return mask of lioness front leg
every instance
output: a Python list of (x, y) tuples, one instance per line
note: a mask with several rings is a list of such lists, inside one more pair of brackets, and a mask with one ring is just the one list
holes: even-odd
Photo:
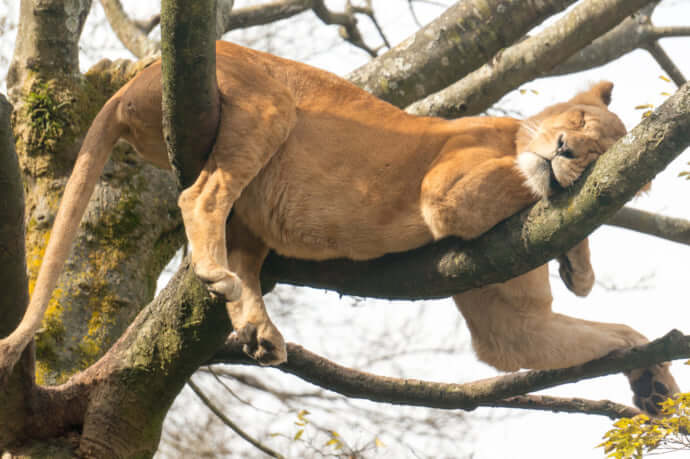
[(287, 357), (286, 347), (282, 336), (270, 319), (266, 311), (262, 297), (259, 277), (263, 262), (268, 252), (268, 247), (258, 238), (241, 222), (237, 216), (232, 216), (228, 225), (228, 237), (230, 244), (228, 252), (228, 262), (230, 269), (238, 275), (242, 283), (242, 293), (239, 301), (227, 302), (227, 308), (235, 331), (240, 341), (243, 345), (243, 351), (263, 365), (277, 365), (286, 361)]
[[(423, 180), (421, 194), (421, 205), (423, 217), (435, 239), (453, 235), (466, 239), (472, 239), (481, 235), (503, 220), (536, 201), (537, 197), (524, 185), (524, 179), (516, 168), (514, 158), (509, 156), (490, 159), (466, 172), (462, 170), (461, 152), (450, 151), (442, 154), (436, 166), (432, 167)], [(453, 160), (456, 154), (459, 161)]]

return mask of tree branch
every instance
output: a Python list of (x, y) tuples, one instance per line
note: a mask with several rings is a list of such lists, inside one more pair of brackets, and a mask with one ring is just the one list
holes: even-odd
[(624, 207), (605, 223), (606, 224), (643, 233), (686, 245), (690, 245), (690, 221), (683, 219), (664, 216), (629, 207)]
[(342, 26), (341, 35), (345, 40), (357, 47), (365, 51), (372, 57), (376, 57), (377, 53), (365, 43), (357, 26), (357, 21), (353, 14), (331, 12), (326, 6), (323, 0), (312, 0), (312, 9), (318, 18), (327, 25), (337, 24)]
[(284, 282), (335, 290), (343, 294), (384, 298), (411, 299), (446, 297), (464, 290), (506, 280), (543, 264), (566, 251), (611, 217), (647, 183), (690, 144), (690, 87), (687, 83), (598, 160), (573, 187), (504, 221), (476, 240), (466, 241), (451, 238), (405, 253), (390, 254), (379, 259), (363, 262), (336, 260), (317, 262), (282, 258), (274, 254), (269, 255), (263, 267), (262, 276), (266, 282)]
[[(472, 410), (480, 406), (495, 406), (556, 411), (577, 412), (609, 416), (613, 418), (638, 414), (636, 409), (610, 402), (537, 396), (522, 396), (522, 394), (581, 380), (649, 366), (666, 361), (690, 357), (690, 338), (675, 330), (662, 337), (645, 345), (618, 351), (599, 359), (580, 365), (563, 369), (519, 372), (463, 384), (441, 383), (381, 376), (340, 366), (293, 343), (288, 343), (288, 361), (277, 368), (318, 386), (351, 397), (386, 403), (448, 409)], [(209, 363), (257, 364), (242, 353), (241, 346), (235, 336), (231, 336)]]
[(522, 37), (532, 28), (550, 16), (567, 8), (575, 0), (555, 0), (546, 2), (533, 0), (466, 0), (449, 7), (440, 17), (394, 48), (351, 73), (347, 79), (377, 96), (399, 107), (403, 107), (446, 86), (463, 77), (489, 60), (494, 54)]
[(572, 11), (542, 32), (519, 43), (497, 54), (491, 61), (466, 77), (450, 86), (407, 107), (406, 111), (413, 114), (439, 116), (449, 118), (478, 114), (488, 108), (501, 98), (504, 94), (525, 82), (545, 73), (590, 43), (594, 38), (604, 34), (640, 8), (653, 0), (587, 0), (578, 4)]
[(249, 6), (232, 10), (230, 14), (225, 17), (224, 24), (224, 29), (227, 33), (232, 30), (267, 24), (291, 17), (311, 9), (312, 0), (281, 0), (270, 3)]
[[(160, 51), (160, 43), (148, 38), (147, 34), (140, 25), (130, 19), (123, 9), (120, 0), (100, 0), (102, 6), (105, 12), (106, 17), (111, 27), (122, 44), (138, 58), (141, 59), (145, 57), (156, 53)], [(149, 21), (147, 25), (151, 27), (159, 22)]]
[(678, 87), (682, 86), (687, 81), (681, 71), (676, 65), (657, 41), (652, 41), (645, 46), (645, 48), (652, 56), (662, 68), (671, 78)]
[(200, 172), (215, 140), (220, 118), (220, 96), (217, 85), (216, 72), (215, 39), (216, 29), (207, 25), (216, 23), (216, 0), (198, 0), (183, 7), (174, 0), (163, 0), (161, 16), (162, 61), (163, 132), (171, 165), (182, 188), (186, 188), (192, 184)]
[(63, 0), (47, 0), (37, 3), (31, 0), (21, 0), (19, 25), (14, 52), (6, 80), (9, 90), (22, 83), (28, 72), (37, 72), (44, 78), (71, 76), (79, 75), (79, 52), (78, 41), (91, 5), (91, 0), (72, 2), (67, 6)]
[(543, 76), (562, 75), (586, 70), (603, 65), (619, 58), (634, 50), (642, 47), (649, 41), (653, 27), (651, 21), (651, 17), (660, 0), (656, 0), (625, 19), (618, 25), (591, 43), (551, 70), (544, 72)]

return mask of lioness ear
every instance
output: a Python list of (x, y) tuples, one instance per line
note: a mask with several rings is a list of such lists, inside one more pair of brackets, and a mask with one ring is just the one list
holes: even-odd
[(587, 91), (580, 93), (573, 97), (570, 101), (572, 103), (590, 105), (609, 105), (611, 101), (611, 95), (613, 87), (613, 83), (608, 81), (602, 81), (595, 84)]

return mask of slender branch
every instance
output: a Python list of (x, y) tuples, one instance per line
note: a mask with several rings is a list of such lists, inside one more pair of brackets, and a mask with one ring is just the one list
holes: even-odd
[(160, 24), (160, 14), (153, 14), (150, 18), (146, 20), (142, 19), (136, 19), (132, 21), (138, 29), (143, 33), (148, 35), (153, 29), (155, 27)]
[[(637, 413), (636, 409), (609, 402), (600, 402), (537, 396), (515, 397), (526, 393), (567, 383), (649, 366), (666, 361), (690, 357), (690, 338), (675, 330), (663, 337), (645, 345), (619, 351), (593, 361), (580, 365), (563, 369), (519, 372), (463, 384), (441, 383), (381, 376), (341, 366), (313, 353), (294, 343), (288, 343), (288, 361), (277, 368), (318, 386), (350, 397), (394, 404), (422, 406), (444, 409), (458, 409), (471, 410), (479, 406), (495, 406), (556, 411), (578, 412), (615, 417), (626, 416)], [(237, 339), (232, 335), (208, 363), (232, 363), (255, 364), (252, 360), (245, 356)]]
[(647, 50), (662, 68), (671, 78), (678, 87), (682, 86), (687, 81), (681, 71), (676, 65), (657, 41), (653, 41), (644, 46)]
[(207, 408), (215, 414), (222, 422), (246, 441), (258, 449), (271, 457), (278, 458), (283, 458), (283, 456), (263, 444), (249, 435), (230, 419), (208, 399), (198, 386), (190, 379), (187, 384)]
[(264, 4), (248, 6), (243, 8), (233, 9), (231, 13), (225, 18), (224, 25), (225, 32), (238, 29), (267, 24), (294, 16), (310, 9), (312, 4), (312, 0), (282, 0)]
[(690, 221), (683, 219), (664, 216), (629, 207), (624, 207), (611, 218), (607, 222), (608, 225), (629, 229), (686, 245), (690, 245)]
[(539, 75), (547, 72), (587, 45), (595, 38), (606, 33), (630, 15), (653, 0), (587, 0), (580, 3), (568, 14), (540, 33), (521, 42), (497, 54), (491, 61), (463, 79), (444, 89), (413, 104), (407, 108), (408, 112), (421, 115), (432, 115), (452, 118), (480, 113), (498, 101), (504, 94)]
[[(124, 46), (138, 58), (142, 58), (160, 52), (160, 43), (154, 40), (149, 39), (146, 32), (142, 31), (142, 26), (138, 25), (135, 21), (131, 20), (122, 7), (120, 0), (100, 0), (104, 10), (108, 22), (118, 38)], [(149, 21), (145, 26), (154, 27), (158, 22)]]
[(651, 33), (656, 39), (674, 37), (685, 37), (690, 36), (690, 26), (656, 26), (652, 28)]

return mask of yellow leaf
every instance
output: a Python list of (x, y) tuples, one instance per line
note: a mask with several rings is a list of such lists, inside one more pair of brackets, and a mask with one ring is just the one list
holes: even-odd
[(519, 91), (521, 95), (524, 95), (527, 91), (524, 89), (520, 89)]
[(336, 438), (340, 436), (336, 431), (332, 431), (330, 432), (332, 436), (332, 437)]
[(659, 78), (666, 82), (671, 82), (671, 80), (669, 78), (664, 75), (660, 75)]
[(295, 435), (293, 440), (299, 440), (302, 435), (304, 431), (304, 429), (300, 429)]
[(644, 112), (642, 116), (644, 117), (648, 117), (654, 113), (650, 110), (647, 110), (649, 111)]
[(663, 96), (671, 96), (671, 94), (667, 92), (661, 92), (660, 94)]
[(531, 92), (536, 95), (537, 95), (539, 94), (537, 90), (532, 89)]
[(328, 446), (335, 445), (339, 443), (340, 443), (338, 439), (334, 438), (326, 442), (324, 446)]
[(377, 436), (375, 439), (375, 443), (376, 447), (377, 447), (381, 448), (386, 446)]
[(634, 107), (636, 110), (645, 109), (653, 108), (654, 107), (653, 104), (641, 104), (643, 105), (638, 105)]

